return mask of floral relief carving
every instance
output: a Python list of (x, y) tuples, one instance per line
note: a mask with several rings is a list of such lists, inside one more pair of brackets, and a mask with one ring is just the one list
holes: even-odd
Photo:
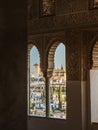
[(72, 31), (69, 31), (66, 37), (67, 37), (67, 62), (66, 60), (67, 64), (67, 80), (79, 80), (80, 78), (80, 52), (81, 50), (79, 48), (80, 46), (78, 42), (79, 37), (78, 39), (79, 35), (77, 31), (76, 33), (73, 29)]
[(78, 55), (78, 51), (74, 50), (74, 52), (72, 52), (69, 56), (69, 58), (67, 62), (67, 79), (70, 80), (78, 80), (79, 78), (79, 68)]
[(55, 13), (55, 0), (40, 0), (40, 8), (41, 16), (43, 16), (54, 15)]
[(61, 28), (65, 29), (69, 27), (74, 26), (74, 27), (78, 25), (79, 27), (83, 26), (82, 27), (86, 25), (91, 25), (98, 24), (98, 12), (96, 9), (95, 11), (93, 10), (92, 9), (90, 13), (86, 11), (72, 14), (62, 16), (58, 16), (50, 17), (43, 19), (35, 19), (32, 21), (32, 25), (30, 25), (29, 30), (33, 32), (38, 32), (36, 31), (40, 32), (42, 31), (45, 32), (43, 31), (50, 29), (48, 30), (61, 29), (59, 28), (63, 29)]
[(93, 32), (91, 33), (92, 32), (88, 33), (87, 38), (87, 49), (88, 49), (87, 54), (88, 56), (86, 57), (88, 57), (87, 61), (88, 63), (88, 67), (87, 65), (88, 69), (91, 69), (93, 64), (92, 57), (92, 52), (94, 45), (98, 38), (98, 32)]

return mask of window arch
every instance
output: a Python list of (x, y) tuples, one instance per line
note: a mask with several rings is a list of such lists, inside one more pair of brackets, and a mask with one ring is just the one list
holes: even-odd
[(92, 67), (90, 71), (90, 92), (91, 106), (91, 122), (94, 123), (98, 123), (98, 115), (95, 113), (98, 113), (98, 41), (96, 41), (93, 47), (92, 52)]
[[(59, 42), (55, 42), (51, 47), (48, 54), (48, 77), (50, 77), (53, 70), (54, 66), (54, 59), (55, 51), (57, 47), (59, 44)], [(49, 75), (50, 73), (50, 76)]]
[(64, 44), (58, 41), (57, 41), (53, 43), (49, 49), (49, 51), (46, 51), (48, 55), (47, 60), (48, 64), (46, 72), (47, 72), (45, 79), (43, 76), (40, 65), (40, 55), (36, 45), (29, 44), (28, 49), (28, 96), (28, 115), (31, 116), (46, 117), (51, 118), (66, 119), (66, 62), (65, 53), (66, 49)]
[(51, 46), (48, 57), (48, 69), (49, 85), (49, 90), (48, 88), (49, 92), (49, 117), (52, 118), (66, 119), (66, 69), (65, 71), (66, 66), (65, 63), (66, 65), (65, 54), (65, 45), (63, 43), (56, 41), (58, 42), (56, 42)]
[(33, 116), (43, 116), (43, 118), (46, 114), (46, 105), (45, 101), (46, 103), (45, 99), (46, 101), (45, 94), (45, 77), (44, 79), (43, 74), (41, 70), (40, 63), (40, 57), (39, 52), (36, 46), (31, 44), (27, 47), (29, 48), (28, 51), (28, 60), (29, 58), (28, 67), (28, 87), (29, 85), (28, 90), (29, 97), (28, 100), (28, 115)]

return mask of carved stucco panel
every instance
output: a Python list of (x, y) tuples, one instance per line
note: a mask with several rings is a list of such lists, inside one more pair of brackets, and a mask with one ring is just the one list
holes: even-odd
[(72, 31), (70, 31), (67, 36), (67, 80), (80, 80), (80, 44), (78, 43), (78, 39), (79, 33)]

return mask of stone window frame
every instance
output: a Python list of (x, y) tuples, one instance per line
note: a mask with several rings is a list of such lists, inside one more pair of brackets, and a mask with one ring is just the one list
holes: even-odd
[[(63, 43), (64, 47), (65, 46), (66, 49), (66, 45), (65, 42), (63, 42), (61, 39), (59, 40), (56, 39), (51, 42), (50, 43), (47, 49), (47, 53), (46, 58), (47, 56), (46, 60), (47, 58), (47, 73), (46, 82), (47, 80), (46, 85), (46, 117), (50, 118), (52, 117), (49, 117), (50, 113), (49, 115), (49, 80), (51, 77), (53, 72), (54, 66), (54, 60), (55, 52), (60, 43)], [(52, 118), (54, 119), (60, 119), (58, 118)], [(62, 120), (66, 120), (67, 118), (66, 119), (62, 119)]]
[[(27, 113), (29, 117), (30, 115), (30, 111), (29, 113), (30, 109), (30, 95), (29, 97), (30, 93), (30, 53), (31, 47), (32, 49), (34, 45), (37, 49), (39, 54), (40, 57), (40, 54), (39, 48), (36, 43), (28, 43), (27, 50)], [(39, 56), (40, 60), (41, 62), (41, 59)]]
[(90, 129), (93, 127), (95, 127), (96, 123), (92, 123), (91, 120), (91, 102), (90, 97), (91, 99), (90, 88), (90, 70), (92, 69), (96, 69), (96, 66), (95, 68), (93, 62), (94, 58), (94, 54), (93, 56), (94, 52), (95, 48), (96, 50), (96, 46), (95, 45), (98, 40), (98, 34), (96, 33), (93, 37), (89, 45), (89, 42), (88, 45), (88, 53), (87, 51), (88, 55), (87, 53), (88, 58), (87, 63), (88, 64), (87, 67), (87, 104), (90, 104), (88, 105), (87, 106), (87, 119), (88, 125), (87, 123), (87, 128)]
[[(51, 42), (50, 43), (46, 50), (47, 54), (46, 52), (46, 58), (45, 56), (46, 61), (47, 61), (45, 66), (48, 66), (44, 68), (46, 68), (46, 71), (44, 72), (42, 71), (46, 81), (46, 116), (42, 118), (48, 118), (53, 119), (50, 117), (49, 116), (49, 79), (52, 75), (53, 70), (54, 66), (54, 57), (56, 49), (59, 45), (60, 43), (64, 43), (62, 44), (66, 47), (65, 43), (61, 40), (55, 40)], [(34, 43), (28, 43), (27, 56), (27, 112), (28, 116), (30, 116), (29, 111), (29, 99), (30, 101), (29, 95), (30, 91), (29, 87), (30, 89), (30, 85), (29, 82), (30, 84), (29, 78), (30, 80), (29, 74), (30, 76), (30, 50), (34, 45), (38, 50), (40, 58), (40, 64), (42, 59), (40, 53), (41, 55), (40, 51), (41, 51), (39, 47), (38, 47), (36, 43), (32, 44)], [(52, 118), (54, 119), (58, 119), (56, 120), (60, 119), (61, 120), (60, 118)], [(41, 118), (41, 116), (37, 116), (39, 118)], [(65, 119), (61, 119), (64, 120), (68, 119), (67, 118)], [(35, 116), (33, 116), (31, 117), (35, 117)]]

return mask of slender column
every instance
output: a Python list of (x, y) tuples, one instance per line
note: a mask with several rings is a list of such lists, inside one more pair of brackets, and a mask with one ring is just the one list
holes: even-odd
[(27, 55), (27, 109), (28, 107), (27, 112), (29, 116), (29, 105), (30, 107), (29, 103), (30, 99), (29, 93), (30, 95), (30, 48), (28, 46)]

